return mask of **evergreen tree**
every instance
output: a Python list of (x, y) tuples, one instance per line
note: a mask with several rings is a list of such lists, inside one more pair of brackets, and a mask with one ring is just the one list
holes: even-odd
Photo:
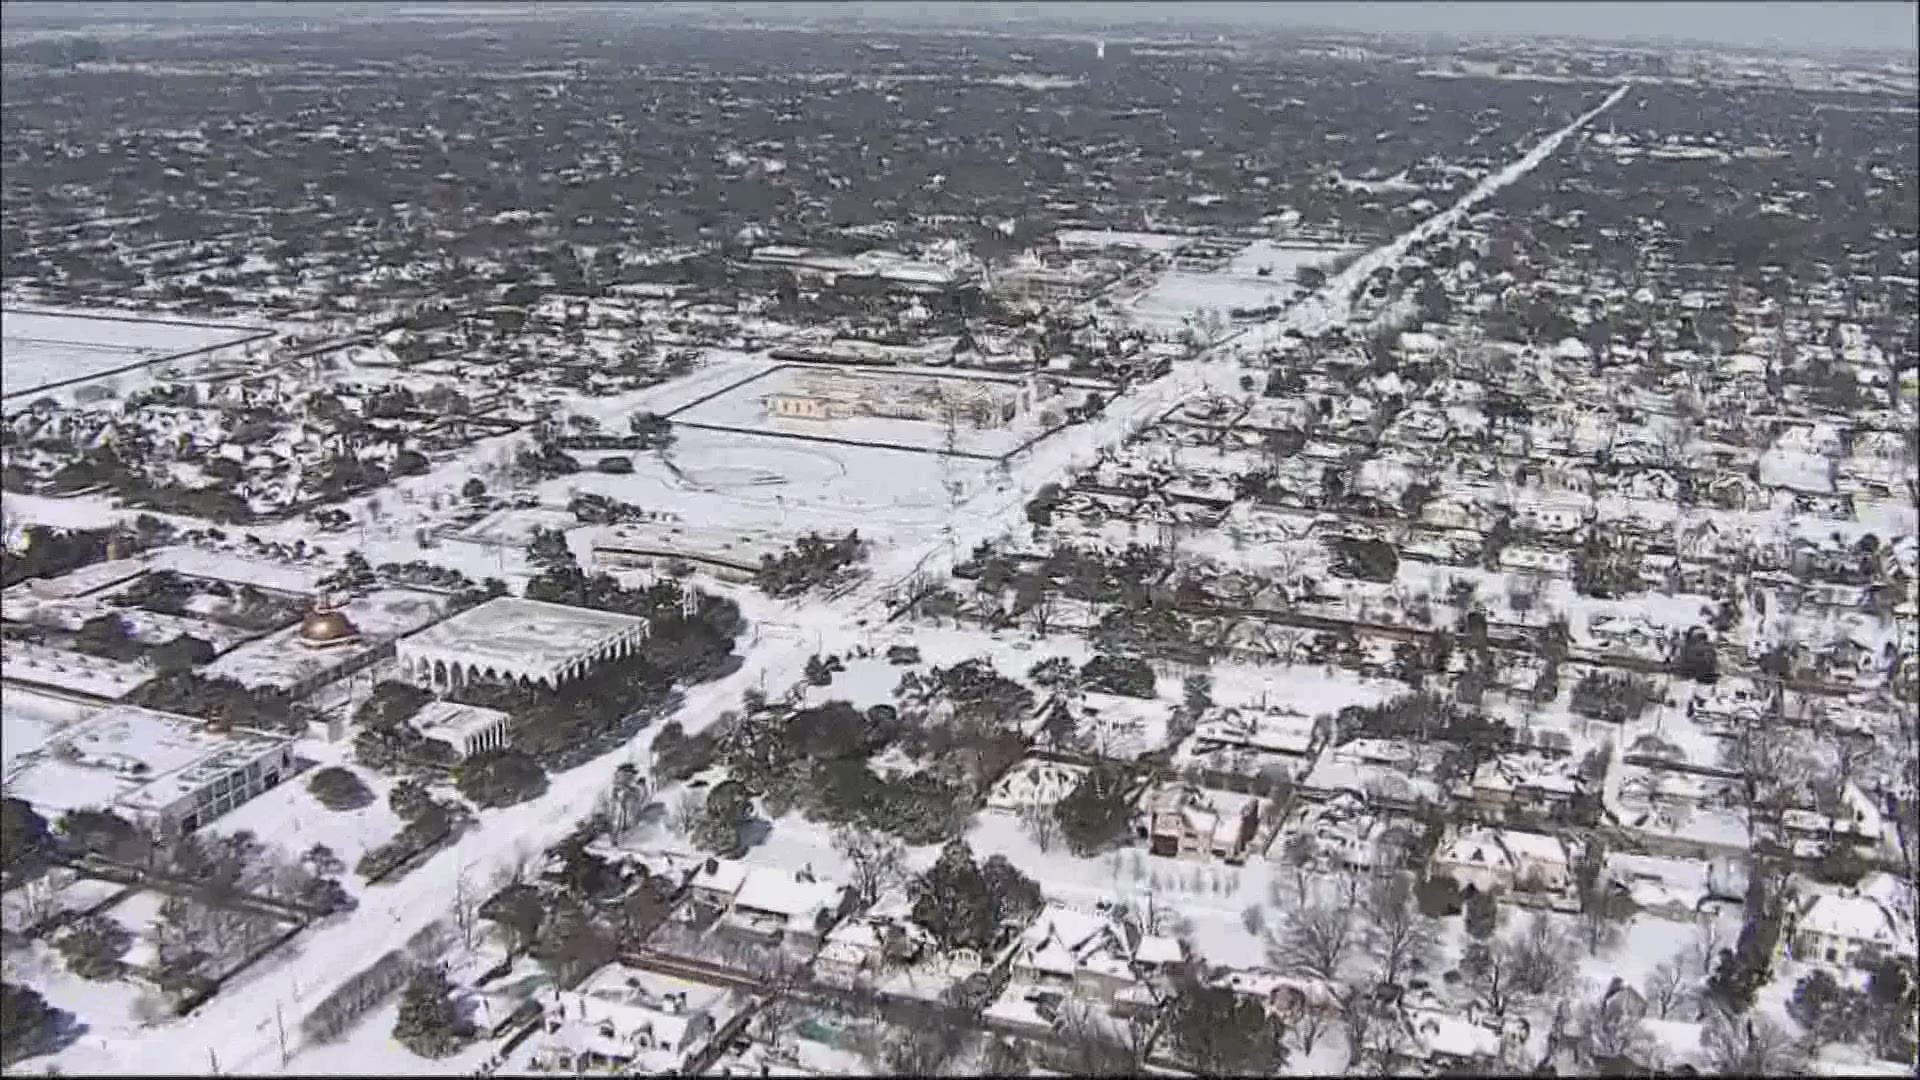
[(393, 1038), (418, 1056), (434, 1059), (444, 1058), (457, 1051), (470, 1035), (452, 998), (452, 986), (444, 973), (436, 967), (420, 969), (405, 987), (393, 1033)]
[(1124, 769), (1104, 764), (1090, 769), (1080, 783), (1054, 807), (1062, 834), (1072, 852), (1083, 857), (1095, 854), (1123, 839), (1128, 833), (1132, 817), (1132, 803), (1128, 796), (1128, 778)]

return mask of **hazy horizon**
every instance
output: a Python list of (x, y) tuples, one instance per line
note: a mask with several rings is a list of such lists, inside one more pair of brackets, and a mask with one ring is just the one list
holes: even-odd
[(571, 13), (629, 13), (645, 19), (721, 17), (770, 22), (870, 23), (876, 27), (931, 26), (950, 28), (1043, 23), (1099, 30), (1148, 25), (1202, 31), (1232, 28), (1271, 32), (1294, 30), (1447, 37), (1571, 38), (1603, 42), (1673, 42), (1801, 51), (1854, 49), (1913, 56), (1920, 51), (1920, 4), (1907, 0), (1854, 0), (1842, 4), (1784, 1), (1748, 3), (1498, 2), (1413, 2), (1406, 0), (1355, 3), (1204, 0), (1197, 2), (1014, 2), (902, 4), (873, 0), (782, 2), (619, 4), (581, 2), (531, 5), (521, 3), (383, 4), (367, 3), (111, 2), (82, 5), (46, 0), (8, 0), (0, 8), (57, 23), (294, 18), (302, 20), (496, 16), (562, 18)]

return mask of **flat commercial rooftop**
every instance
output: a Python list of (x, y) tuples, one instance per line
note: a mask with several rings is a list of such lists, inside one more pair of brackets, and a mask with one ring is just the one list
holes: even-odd
[(15, 759), (7, 768), (4, 785), (8, 795), (23, 799), (46, 813), (101, 807), (141, 812), (158, 812), (193, 794), (218, 777), (241, 768), (292, 742), (285, 737), (247, 730), (213, 734), (197, 719), (138, 707), (116, 705), (53, 733), (43, 745)]
[(514, 597), (497, 597), (403, 639), (399, 647), (410, 652), (431, 652), (457, 656), (468, 666), (509, 671), (537, 670), (556, 667), (578, 658), (596, 655), (634, 633), (645, 633), (647, 621), (640, 617)]

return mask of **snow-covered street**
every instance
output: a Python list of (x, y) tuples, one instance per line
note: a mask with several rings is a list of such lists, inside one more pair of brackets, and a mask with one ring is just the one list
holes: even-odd
[[(1378, 269), (1395, 267), (1413, 247), (1451, 228), (1479, 203), (1531, 172), (1574, 133), (1620, 101), (1627, 91), (1623, 86), (1573, 122), (1542, 139), (1528, 153), (1477, 185), (1456, 203), (1365, 254), (1275, 319), (1113, 399), (1097, 419), (1065, 430), (1009, 461), (1004, 476), (982, 482), (957, 505), (936, 538), (922, 539), (925, 530), (903, 530), (904, 542), (876, 545), (869, 578), (831, 604), (814, 598), (784, 605), (756, 604), (751, 612), (780, 624), (763, 626), (739, 670), (721, 681), (689, 688), (677, 718), (690, 734), (709, 725), (752, 687), (783, 689), (797, 681), (821, 637), (847, 641), (857, 622), (877, 623), (902, 584), (918, 574), (939, 580), (974, 546), (1026, 528), (1022, 510), (1044, 484), (1059, 482), (1189, 398), (1207, 394), (1239, 395), (1246, 368), (1235, 359), (1281, 343), (1289, 329), (1315, 334), (1353, 319), (1354, 293)], [(296, 938), (287, 949), (221, 992), (192, 1015), (120, 1037), (88, 1034), (58, 1057), (61, 1070), (71, 1073), (195, 1073), (205, 1071), (212, 1051), (223, 1073), (301, 1072), (299, 1046), (283, 1066), (275, 1012), (284, 1010), (288, 1039), (297, 1042), (296, 1020), (352, 975), (448, 913), (451, 881), (463, 871), (483, 882), (560, 839), (591, 813), (620, 763), (644, 759), (658, 726), (652, 726), (619, 752), (554, 777), (546, 795), (518, 806), (485, 812), (459, 842), (395, 882), (369, 889), (358, 911)], [(120, 516), (106, 504), (83, 499), (56, 501), (9, 496), (10, 511), (32, 520), (108, 519)], [(294, 538), (304, 527), (298, 522), (256, 531), (265, 538)], [(406, 482), (424, 491), (445, 478), (431, 474)], [(380, 557), (397, 557), (409, 545), (397, 540)], [(433, 559), (432, 551), (404, 556)]]

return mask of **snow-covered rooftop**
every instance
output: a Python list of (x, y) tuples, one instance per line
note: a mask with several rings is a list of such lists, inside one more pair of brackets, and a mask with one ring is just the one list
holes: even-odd
[(96, 807), (148, 814), (168, 809), (219, 777), (243, 768), (290, 745), (290, 739), (262, 732), (237, 730), (222, 734), (212, 733), (197, 719), (131, 706), (113, 706), (57, 732), (40, 748), (16, 759), (5, 774), (5, 791), (50, 813)]
[(645, 636), (648, 622), (640, 617), (514, 597), (497, 597), (401, 640), (398, 646), (402, 660), (441, 660), (477, 670), (490, 670), (533, 678), (552, 677), (560, 672), (600, 658)]

